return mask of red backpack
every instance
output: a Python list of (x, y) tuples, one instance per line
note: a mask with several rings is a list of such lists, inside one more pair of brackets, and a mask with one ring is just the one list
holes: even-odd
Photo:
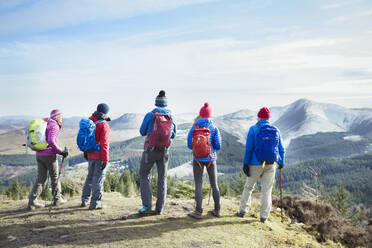
[(194, 124), (193, 126), (194, 128), (192, 136), (192, 149), (194, 157), (201, 169), (202, 167), (198, 159), (199, 158), (210, 156), (211, 160), (207, 166), (208, 169), (211, 164), (213, 159), (212, 150), (212, 146), (210, 142), (210, 131), (208, 127), (199, 127)]
[(158, 150), (163, 150), (169, 147), (171, 143), (170, 139), (171, 135), (171, 131), (173, 120), (172, 121), (172, 116), (168, 114), (158, 113), (153, 113), (153, 126), (149, 139), (149, 146), (154, 148)]

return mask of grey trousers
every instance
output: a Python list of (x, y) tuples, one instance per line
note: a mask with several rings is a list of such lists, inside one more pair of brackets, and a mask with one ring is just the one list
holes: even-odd
[(60, 199), (61, 195), (61, 183), (59, 179), (59, 171), (57, 157), (55, 154), (50, 156), (36, 156), (38, 167), (37, 179), (29, 196), (29, 205), (32, 205), (37, 198), (42, 192), (43, 186), (47, 179), (47, 175), (48, 171), (51, 179), (52, 193), (54, 197), (55, 195), (54, 201)]
[(151, 169), (156, 162), (158, 174), (157, 189), (157, 196), (156, 209), (154, 210), (161, 212), (164, 208), (167, 192), (167, 172), (169, 155), (167, 151), (151, 150), (153, 151), (144, 151), (142, 155), (141, 163), (140, 168), (140, 185), (142, 202), (143, 206), (147, 206), (151, 208), (152, 206), (152, 193), (151, 186), (149, 181), (149, 177)]
[[(196, 210), (200, 212), (202, 212), (202, 202), (203, 198), (202, 193), (203, 175), (204, 167), (209, 163), (207, 162), (200, 162), (201, 166), (202, 164), (202, 168), (201, 168), (194, 159), (193, 166), (193, 170), (195, 186), (195, 192)], [(212, 162), (207, 171), (209, 178), (210, 184), (212, 189), (214, 202), (214, 207), (216, 210), (220, 210), (220, 193), (217, 182), (217, 166), (215, 162)]]
[(102, 198), (105, 178), (105, 174), (107, 170), (107, 165), (104, 170), (101, 170), (100, 167), (102, 163), (102, 159), (88, 159), (88, 174), (86, 178), (82, 192), (82, 202), (88, 203), (91, 194), (92, 196), (90, 200), (90, 207), (94, 208), (100, 202)]

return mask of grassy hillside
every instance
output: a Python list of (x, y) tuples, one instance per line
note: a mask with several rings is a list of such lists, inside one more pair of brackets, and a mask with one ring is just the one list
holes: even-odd
[(344, 186), (352, 195), (354, 201), (358, 203), (363, 203), (372, 206), (372, 157), (372, 153), (359, 155), (341, 159), (331, 158), (314, 159), (289, 165), (283, 170), (283, 187), (294, 193), (300, 193), (302, 184), (304, 182), (314, 187), (314, 177), (311, 169), (319, 170), (319, 183), (324, 186), (326, 191), (329, 191), (336, 186), (338, 181), (342, 181)]
[(222, 217), (216, 218), (206, 212), (213, 207), (204, 205), (205, 212), (203, 220), (194, 220), (187, 216), (187, 212), (193, 209), (193, 200), (168, 199), (165, 215), (141, 217), (135, 213), (141, 204), (139, 197), (125, 198), (117, 193), (104, 194), (104, 201), (109, 207), (103, 210), (91, 211), (79, 207), (79, 197), (72, 198), (64, 207), (54, 207), (49, 214), (48, 208), (30, 212), (24, 211), (26, 201), (0, 201), (0, 247), (147, 247), (261, 247), (344, 247), (329, 240), (324, 243), (318, 243), (314, 233), (305, 230), (310, 227), (303, 225), (291, 224), (287, 217), (283, 224), (280, 220), (280, 212), (274, 210), (267, 224), (263, 224), (258, 221), (259, 211), (257, 198), (253, 202), (253, 209), (247, 217), (243, 218), (235, 217), (235, 213), (238, 208), (238, 199), (222, 199)]
[(368, 138), (363, 138), (359, 140), (358, 139), (353, 141), (346, 138), (352, 136), (352, 134), (343, 132), (329, 132), (327, 133), (318, 133), (310, 135), (305, 135), (292, 140), (289, 145), (286, 152), (286, 160), (287, 164), (305, 160), (317, 158), (332, 157), (347, 157), (351, 155), (360, 154), (364, 153), (367, 151), (372, 151), (371, 148), (372, 139)]

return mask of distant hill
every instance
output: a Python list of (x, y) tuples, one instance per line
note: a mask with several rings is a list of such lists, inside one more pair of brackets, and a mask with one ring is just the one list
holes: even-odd
[(144, 114), (128, 113), (126, 113), (118, 118), (113, 120), (109, 123), (111, 128), (114, 130), (131, 129), (135, 129), (139, 130), (141, 124), (144, 117)]
[(299, 161), (302, 161), (317, 158), (337, 157), (339, 158), (346, 157), (357, 154), (362, 154), (368, 152), (372, 152), (372, 139), (367, 137), (362, 137), (358, 135), (352, 135), (351, 133), (343, 132), (319, 132), (319, 133), (301, 136), (292, 140), (286, 150), (286, 162), (287, 164)]

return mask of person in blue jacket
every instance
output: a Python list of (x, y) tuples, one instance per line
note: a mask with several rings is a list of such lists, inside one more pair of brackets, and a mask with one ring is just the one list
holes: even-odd
[[(165, 91), (161, 90), (155, 100), (155, 104), (156, 108), (146, 114), (140, 128), (140, 133), (142, 136), (146, 136), (140, 167), (140, 186), (142, 202), (142, 208), (138, 212), (142, 214), (151, 212), (152, 204), (152, 192), (149, 180), (149, 175), (153, 165), (156, 163), (158, 175), (157, 190), (157, 199), (155, 213), (161, 215), (164, 207), (167, 191), (167, 176), (168, 160), (169, 156), (168, 149), (159, 150), (149, 146), (149, 140), (153, 127), (153, 119), (154, 113), (159, 113), (171, 115), (171, 111), (167, 107), (167, 99), (165, 95)], [(173, 118), (170, 138), (173, 139), (176, 137), (176, 125)]]
[[(257, 124), (250, 127), (247, 137), (245, 154), (243, 163), (244, 165), (244, 173), (248, 176), (243, 191), (240, 205), (240, 209), (236, 216), (243, 217), (249, 209), (251, 204), (251, 195), (259, 177), (261, 180), (261, 199), (260, 222), (264, 223), (269, 216), (272, 204), (272, 189), (275, 177), (276, 167), (275, 163), (271, 164), (264, 164), (258, 161), (255, 151), (257, 140), (257, 136), (261, 127), (269, 124), (270, 112), (268, 108), (262, 107), (258, 113), (258, 120)], [(279, 140), (278, 145), (279, 157), (276, 163), (279, 165), (279, 169), (282, 169), (284, 165), (285, 153), (281, 137), (279, 132)]]
[(213, 193), (214, 205), (214, 209), (211, 213), (218, 218), (220, 215), (220, 193), (217, 182), (217, 166), (216, 162), (217, 158), (216, 150), (221, 150), (221, 138), (220, 133), (218, 129), (212, 122), (209, 118), (211, 117), (211, 108), (208, 103), (205, 103), (203, 107), (200, 110), (199, 116), (197, 117), (195, 122), (193, 126), (190, 130), (188, 134), (187, 143), (189, 149), (193, 149), (192, 144), (192, 138), (195, 124), (198, 128), (207, 127), (210, 131), (210, 143), (212, 147), (211, 152), (211, 156), (204, 157), (200, 158), (195, 158), (193, 155), (193, 170), (195, 186), (195, 196), (196, 206), (195, 211), (190, 212), (188, 215), (194, 218), (201, 219), (203, 210), (202, 207), (202, 182), (204, 167), (207, 167), (207, 171)]

